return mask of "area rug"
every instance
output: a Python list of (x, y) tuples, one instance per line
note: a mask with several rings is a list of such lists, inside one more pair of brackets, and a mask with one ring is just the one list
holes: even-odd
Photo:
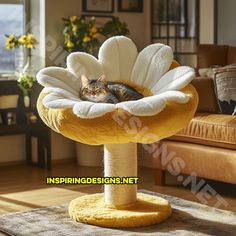
[(131, 229), (114, 229), (104, 228), (72, 221), (68, 215), (67, 209), (68, 205), (67, 204), (54, 206), (46, 208), (39, 208), (31, 211), (8, 214), (0, 217), (0, 231), (6, 235), (19, 236), (30, 236), (34, 235), (45, 236), (94, 236), (110, 236), (123, 235), (127, 236), (148, 235), (166, 236), (175, 235), (187, 236), (196, 235), (218, 235), (223, 236), (236, 235), (236, 213), (221, 210), (185, 200), (178, 198), (142, 190), (145, 193), (159, 196), (169, 200), (172, 206), (173, 210), (172, 216), (167, 221), (153, 226)]

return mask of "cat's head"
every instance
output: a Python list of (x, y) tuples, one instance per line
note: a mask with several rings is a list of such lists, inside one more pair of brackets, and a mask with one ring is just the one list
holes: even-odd
[(80, 93), (80, 97), (85, 100), (96, 102), (103, 102), (108, 95), (109, 91), (108, 89), (106, 80), (104, 75), (100, 76), (99, 79), (95, 80), (96, 79), (91, 80), (86, 77), (85, 75), (81, 75), (81, 80), (82, 84)]

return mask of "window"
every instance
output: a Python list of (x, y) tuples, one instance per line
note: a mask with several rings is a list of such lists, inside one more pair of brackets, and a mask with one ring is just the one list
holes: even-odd
[[(20, 35), (24, 33), (24, 17), (25, 19), (24, 12), (24, 1), (22, 0), (0, 0), (0, 27), (1, 31), (0, 36), (0, 58), (1, 56), (0, 65), (0, 74), (9, 73), (14, 73), (14, 72), (19, 65), (16, 64), (20, 62), (17, 62), (15, 59), (16, 56), (20, 58), (20, 57), (24, 57), (23, 50), (24, 49), (19, 49), (7, 50), (5, 44), (6, 39), (5, 34), (9, 35), (13, 34)], [(23, 60), (18, 60), (21, 61), (23, 64)]]
[(196, 64), (196, 50), (198, 42), (199, 1), (200, 0), (152, 0), (152, 33), (151, 37), (153, 43), (163, 43), (168, 45), (172, 47), (175, 57), (181, 64), (185, 64), (193, 66), (197, 65)]

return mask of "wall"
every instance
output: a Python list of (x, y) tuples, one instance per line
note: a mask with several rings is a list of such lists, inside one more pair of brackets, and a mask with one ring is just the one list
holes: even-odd
[(22, 135), (17, 135), (15, 136), (1, 136), (0, 139), (0, 154), (1, 152), (0, 159), (0, 163), (3, 162), (21, 161), (25, 160), (25, 143), (24, 136)]
[(234, 0), (218, 0), (218, 44), (224, 44), (229, 45), (236, 46), (236, 26), (235, 28), (236, 20), (236, 16), (235, 12), (236, 6), (236, 1)]
[[(114, 15), (117, 16), (123, 21), (127, 22), (130, 33), (129, 37), (134, 41), (140, 51), (142, 49), (150, 43), (150, 28), (151, 30), (150, 23), (150, 19), (151, 21), (150, 14), (150, 5), (151, 1), (146, 1), (144, 0), (143, 13), (125, 13), (119, 12), (117, 11), (118, 7), (119, 6), (115, 6), (116, 11)], [(116, 5), (118, 1), (115, 1)]]
[(214, 0), (200, 0), (200, 13), (199, 32), (199, 40), (200, 44), (210, 44), (214, 43)]

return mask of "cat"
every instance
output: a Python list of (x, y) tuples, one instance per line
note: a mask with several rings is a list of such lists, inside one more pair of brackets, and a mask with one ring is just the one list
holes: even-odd
[(82, 75), (81, 78), (82, 86), (80, 92), (80, 99), (85, 101), (89, 101), (99, 103), (110, 103), (114, 104), (125, 101), (137, 100), (143, 98), (143, 95), (137, 91), (133, 88), (126, 84), (121, 82), (116, 82), (106, 81), (106, 79), (104, 75), (100, 76), (96, 81), (96, 79), (90, 80), (84, 75)]

